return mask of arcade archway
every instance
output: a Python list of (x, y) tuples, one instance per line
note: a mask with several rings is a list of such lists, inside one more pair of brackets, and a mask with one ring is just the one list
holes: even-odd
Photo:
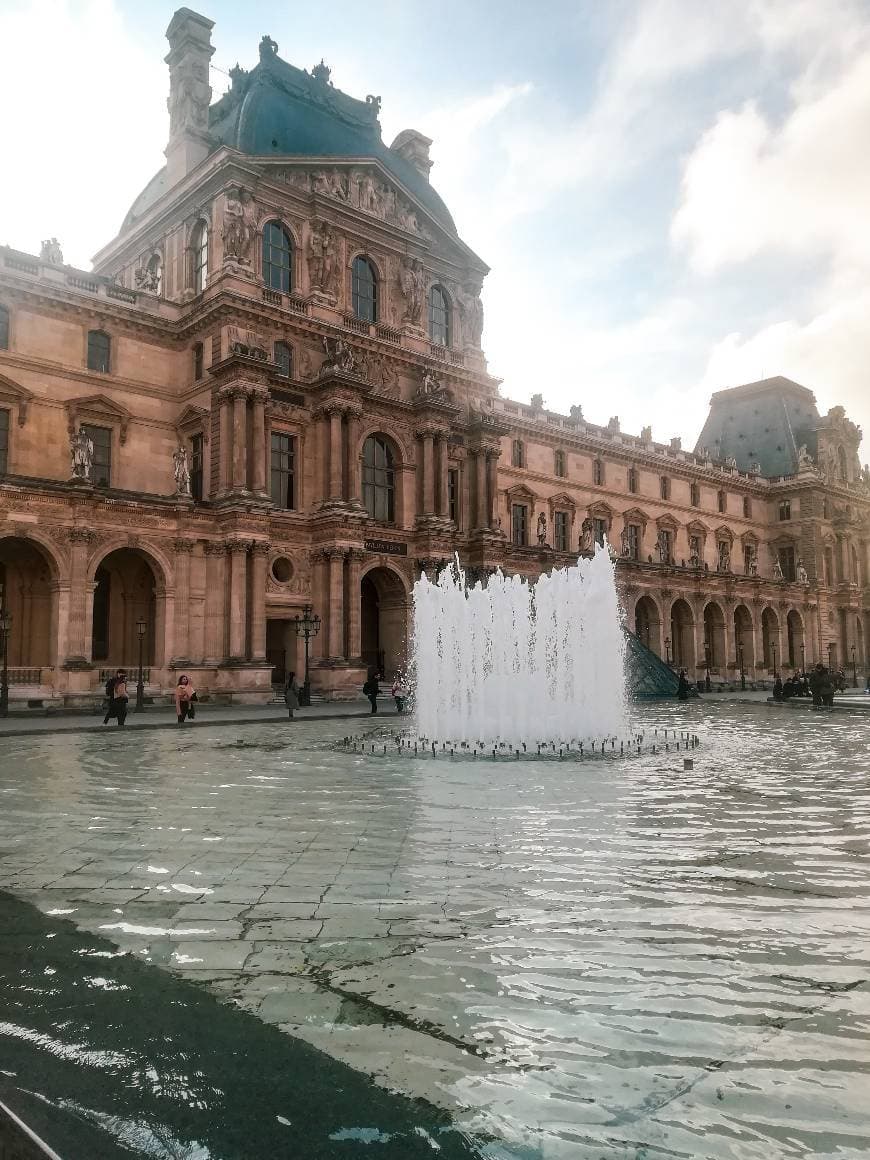
[(671, 613), (671, 643), (673, 664), (678, 668), (685, 668), (690, 675), (695, 665), (694, 634), (694, 618), (690, 607), (684, 599), (677, 599), (672, 606)]
[(158, 575), (148, 558), (134, 548), (121, 548), (108, 553), (96, 568), (94, 579), (91, 656), (94, 663), (105, 668), (123, 667), (133, 672), (138, 662), (139, 638), (136, 622), (144, 621), (146, 628), (142, 648), (143, 664), (149, 666), (155, 663), (156, 644), (162, 630), (158, 593)]
[(40, 683), (41, 675), (37, 670), (56, 664), (57, 588), (57, 572), (55, 563), (44, 549), (32, 541), (17, 537), (0, 538), (0, 608), (11, 613), (8, 661), (11, 683)]
[(360, 587), (360, 614), (361, 656), (366, 667), (381, 672), (387, 679), (405, 667), (407, 657), (409, 599), (405, 585), (399, 575), (386, 567), (375, 567), (362, 577)]

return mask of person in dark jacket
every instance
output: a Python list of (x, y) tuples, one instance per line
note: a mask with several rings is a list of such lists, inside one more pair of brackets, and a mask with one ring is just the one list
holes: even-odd
[(295, 677), (295, 673), (291, 672), (288, 676), (284, 694), (284, 698), (288, 711), (289, 719), (293, 719), (294, 711), (299, 708), (299, 687)]
[(689, 697), (689, 688), (685, 670), (680, 670), (678, 682), (678, 688), (677, 695), (679, 700), (683, 701), (687, 701)]
[(377, 699), (380, 691), (379, 687), (377, 674), (373, 672), (369, 676), (363, 687), (363, 693), (369, 699), (371, 706), (371, 715), (377, 714)]
[(778, 702), (783, 700), (783, 684), (781, 677), (777, 676), (773, 686), (773, 699)]
[[(116, 688), (119, 682), (123, 682), (125, 694), (126, 692), (126, 683), (124, 671), (118, 668), (113, 676), (109, 677), (105, 685), (106, 711), (102, 724), (107, 725), (112, 717), (119, 717), (119, 710), (121, 706), (121, 698), (116, 698)], [(127, 699), (125, 695), (123, 699), (124, 716), (126, 716)], [(119, 718), (118, 724), (122, 725), (123, 721)]]

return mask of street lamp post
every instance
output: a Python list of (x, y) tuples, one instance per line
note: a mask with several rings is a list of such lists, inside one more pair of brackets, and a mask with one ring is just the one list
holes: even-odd
[(775, 681), (777, 678), (777, 646), (775, 642), (772, 642), (771, 646), (773, 665), (773, 675)]
[(666, 637), (664, 642), (666, 650), (666, 664), (670, 666), (671, 662), (670, 649), (671, 641), (670, 637)]
[(806, 671), (805, 662), (805, 644), (801, 642), (800, 646), (801, 662), (801, 671), (804, 675)]
[(739, 641), (737, 646), (741, 683), (741, 690), (745, 692), (746, 686), (746, 680), (744, 660), (744, 649), (743, 642)]
[(136, 623), (136, 627), (138, 639), (138, 675), (136, 695), (136, 703), (135, 710), (138, 712), (143, 710), (144, 706), (143, 654), (143, 650), (144, 640), (147, 629), (147, 623), (144, 619), (139, 618)]
[(312, 605), (305, 604), (301, 618), (298, 613), (293, 619), (295, 630), (298, 637), (304, 638), (305, 646), (305, 666), (304, 681), (300, 690), (299, 701), (300, 706), (310, 706), (309, 648), (311, 639), (317, 635), (320, 630), (322, 622), (318, 614), (312, 615)]
[(0, 610), (0, 642), (2, 646), (3, 663), (2, 668), (2, 678), (0, 678), (0, 716), (8, 717), (8, 644), (11, 631), (12, 615), (6, 610)]
[(710, 667), (711, 646), (709, 640), (705, 640), (704, 644), (705, 662), (705, 692), (711, 692)]
[(853, 687), (857, 687), (856, 653), (856, 646), (854, 642), (851, 646), (851, 659), (853, 674), (853, 681), (852, 683)]

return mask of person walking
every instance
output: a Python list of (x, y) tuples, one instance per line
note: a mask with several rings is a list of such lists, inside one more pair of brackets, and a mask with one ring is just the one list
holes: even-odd
[(102, 725), (108, 725), (110, 718), (116, 715), (116, 708), (114, 704), (116, 683), (122, 677), (122, 670), (118, 669), (115, 673), (108, 678), (105, 686), (106, 710)]
[(369, 676), (363, 687), (363, 694), (369, 699), (371, 706), (371, 715), (377, 715), (377, 699), (380, 693), (377, 673), (373, 671)]
[(834, 704), (834, 699), (836, 674), (832, 674), (828, 669), (823, 667), (821, 683), (821, 696), (822, 702), (825, 707), (833, 708)]
[(126, 672), (119, 669), (114, 683), (113, 696), (111, 704), (112, 711), (110, 715), (115, 716), (119, 727), (124, 727), (128, 709), (129, 697)]
[(822, 689), (824, 666), (819, 662), (811, 672), (809, 679), (809, 686), (812, 698), (813, 708), (822, 708)]
[(285, 705), (287, 706), (289, 719), (293, 719), (295, 710), (299, 708), (299, 687), (293, 671), (288, 676), (284, 692)]
[(182, 674), (178, 680), (175, 692), (175, 703), (178, 725), (182, 724), (188, 719), (194, 720), (195, 713), (196, 692), (188, 676)]
[(681, 669), (679, 674), (677, 695), (679, 700), (683, 701), (687, 701), (689, 697), (689, 688), (685, 670)]

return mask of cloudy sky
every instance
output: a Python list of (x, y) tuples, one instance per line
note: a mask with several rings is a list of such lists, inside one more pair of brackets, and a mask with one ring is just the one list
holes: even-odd
[[(354, 95), (381, 94), (384, 138), (410, 126), (434, 137), (432, 180), (451, 208), (463, 237), (492, 267), (485, 292), (485, 352), (507, 395), (522, 400), (539, 390), (553, 410), (579, 402), (592, 422), (618, 414), (626, 431), (651, 423), (656, 439), (678, 434), (693, 444), (712, 390), (781, 372), (814, 389), (822, 411), (839, 402), (867, 429), (870, 412), (870, 0), (553, 0), (545, 6), (510, 0), (371, 0), (333, 0), (327, 11), (319, 4), (211, 0), (196, 8), (215, 21), (212, 85), (217, 96), (232, 64), (255, 65), (260, 35), (271, 34), (285, 59), (306, 68), (325, 56), (337, 86)], [(7, 179), (0, 185), (0, 241), (32, 252), (47, 235), (58, 235), (68, 261), (87, 267), (91, 256), (117, 229), (131, 200), (162, 162), (168, 127), (164, 32), (175, 5), (151, 0), (0, 0), (1, 89)]]

